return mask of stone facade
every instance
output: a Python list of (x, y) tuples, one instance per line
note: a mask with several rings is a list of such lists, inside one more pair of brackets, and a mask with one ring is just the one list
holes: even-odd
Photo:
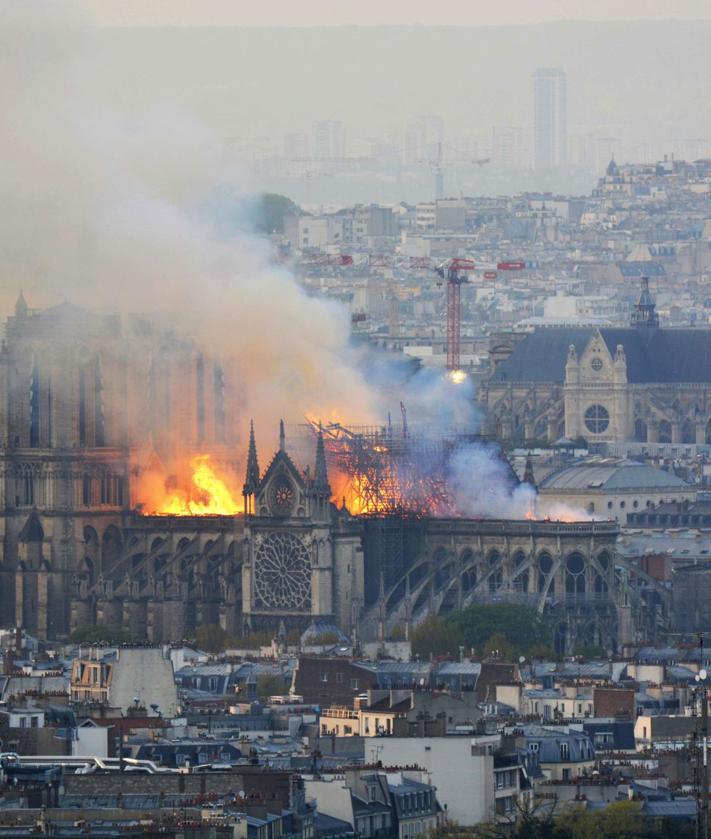
[[(302, 630), (310, 621), (335, 622), (346, 633), (375, 638), (400, 622), (409, 627), (429, 612), (444, 612), (481, 598), (533, 597), (539, 609), (562, 609), (562, 647), (586, 633), (608, 644), (631, 637), (631, 619), (621, 617), (621, 587), (612, 570), (616, 525), (559, 523), (357, 517), (332, 505), (323, 441), (317, 434), (307, 469), (290, 457), (282, 424), (278, 450), (263, 473), (259, 468), (253, 433), (247, 447), (233, 435), (241, 412), (238, 368), (205, 358), (194, 346), (157, 332), (141, 321), (100, 317), (67, 304), (33, 313), (20, 296), (0, 356), (0, 382), (5, 398), (0, 404), (0, 624), (21, 626), (41, 638), (60, 638), (85, 625), (120, 627), (152, 642), (181, 640), (200, 626), (219, 623), (231, 636), (254, 631)], [(243, 514), (198, 516), (146, 515), (136, 489), (153, 459), (168, 464), (175, 452), (205, 452), (234, 471), (248, 448)], [(576, 576), (575, 591), (568, 590), (568, 575)]]
[(382, 593), (369, 612), (369, 627), (378, 627), (382, 637), (397, 626), (406, 630), (431, 614), (444, 615), (475, 603), (516, 603), (532, 606), (553, 616), (557, 636), (552, 640), (561, 651), (569, 652), (578, 644), (596, 644), (610, 649), (635, 634), (635, 626), (642, 626), (646, 606), (625, 593), (624, 574), (615, 571), (615, 542), (619, 530), (614, 522), (501, 521), (495, 520), (432, 519), (426, 523), (422, 550), (416, 562), (408, 566)]
[(494, 336), (491, 343), (492, 376), (478, 394), (488, 413), (489, 431), (502, 440), (523, 443), (538, 440), (553, 442), (563, 437), (574, 439), (582, 437), (591, 442), (710, 443), (711, 435), (711, 329), (660, 329), (646, 280), (629, 328), (596, 328), (544, 327), (531, 334)]

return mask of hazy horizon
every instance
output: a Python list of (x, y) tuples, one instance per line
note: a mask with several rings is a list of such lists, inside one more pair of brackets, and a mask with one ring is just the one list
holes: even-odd
[(376, 0), (334, 3), (329, 0), (302, 0), (297, 4), (284, 0), (271, 0), (258, 4), (235, 4), (229, 0), (203, 0), (199, 5), (185, 0), (124, 0), (119, 6), (111, 0), (76, 0), (76, 5), (92, 17), (95, 23), (109, 25), (115, 21), (127, 26), (142, 25), (170, 25), (187, 26), (208, 22), (222, 26), (241, 24), (308, 26), (315, 24), (335, 26), (353, 23), (380, 26), (410, 22), (422, 25), (445, 23), (455, 25), (493, 25), (546, 22), (558, 20), (598, 20), (707, 19), (711, 17), (711, 10), (705, 0), (628, 0), (623, 4), (610, 0), (600, 0), (593, 6), (583, 0), (540, 0), (535, 4), (522, 0), (507, 0), (494, 4), (479, 0), (445, 0), (435, 5), (425, 0), (390, 0), (385, 4)]
[[(373, 148), (403, 151), (409, 119), (422, 113), (441, 116), (444, 127), (443, 153), (447, 161), (492, 157), (494, 131), (511, 128), (521, 132), (518, 171), (503, 171), (494, 159), (490, 165), (448, 174), (448, 194), (504, 194), (528, 188), (587, 193), (613, 153), (619, 162), (648, 162), (666, 155), (703, 156), (711, 145), (711, 52), (711, 20), (577, 21), (491, 24), (472, 26), (444, 24), (314, 26), (222, 25), (180, 25), (107, 25), (86, 27), (80, 4), (73, 4), (74, 13), (58, 22), (66, 25), (66, 49), (80, 54), (85, 71), (101, 87), (104, 104), (130, 121), (167, 105), (199, 121), (223, 148), (230, 165), (241, 165), (252, 190), (280, 190), (302, 203), (419, 200), (430, 198), (432, 175), (425, 160), (417, 173), (383, 165), (360, 182), (357, 172), (324, 172), (307, 161), (295, 171), (279, 171), (269, 162), (276, 157), (287, 158), (286, 135), (302, 134), (311, 145), (302, 155), (313, 159), (313, 125), (320, 120), (342, 121), (346, 158), (371, 158)], [(567, 76), (568, 171), (552, 176), (530, 171), (534, 70), (541, 65), (561, 67)]]

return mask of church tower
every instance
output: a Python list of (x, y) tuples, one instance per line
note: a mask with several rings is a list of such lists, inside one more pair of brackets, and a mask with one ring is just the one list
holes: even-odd
[(257, 454), (253, 419), (250, 423), (250, 430), (249, 445), (245, 481), (243, 488), (244, 508), (245, 515), (254, 514), (254, 500), (260, 481), (260, 475)]
[(659, 328), (659, 318), (656, 309), (655, 303), (649, 291), (649, 277), (641, 277), (641, 287), (639, 299), (631, 316), (631, 326), (641, 328)]
[(328, 521), (330, 517), (330, 506), (331, 488), (329, 484), (328, 477), (324, 443), (322, 429), (319, 428), (317, 440), (314, 476), (309, 489), (311, 513), (311, 518), (320, 521)]

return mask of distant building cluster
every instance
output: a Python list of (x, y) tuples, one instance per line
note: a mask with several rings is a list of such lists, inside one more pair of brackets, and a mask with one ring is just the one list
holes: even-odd
[[(522, 658), (513, 663), (496, 656), (432, 661), (408, 660), (409, 642), (381, 643), (376, 659), (344, 642), (316, 645), (311, 628), (288, 647), (275, 639), (271, 646), (210, 656), (196, 647), (46, 645), (20, 630), (0, 634), (3, 653), (0, 681), (0, 800), (0, 832), (10, 835), (74, 835), (77, 829), (106, 836), (185, 836), (239, 836), (245, 839), (354, 837), (411, 839), (443, 828), (489, 826), (510, 830), (521, 817), (547, 819), (582, 808), (595, 811), (620, 801), (632, 802), (627, 817), (641, 829), (683, 829), (698, 816), (693, 793), (701, 703), (705, 701), (710, 652), (696, 645), (670, 647), (633, 645), (610, 658), (553, 660)], [(554, 799), (555, 813), (539, 812)]]

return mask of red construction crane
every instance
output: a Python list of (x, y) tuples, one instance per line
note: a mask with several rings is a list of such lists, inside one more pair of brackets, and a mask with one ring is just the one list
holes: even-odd
[(461, 285), (469, 281), (466, 274), (474, 270), (475, 264), (472, 260), (460, 258), (454, 258), (434, 269), (442, 279), (447, 281), (447, 368), (450, 372), (460, 369), (460, 353)]
[(349, 266), (353, 265), (353, 257), (348, 254), (317, 254), (305, 254), (302, 258), (302, 263), (308, 265), (344, 266)]

